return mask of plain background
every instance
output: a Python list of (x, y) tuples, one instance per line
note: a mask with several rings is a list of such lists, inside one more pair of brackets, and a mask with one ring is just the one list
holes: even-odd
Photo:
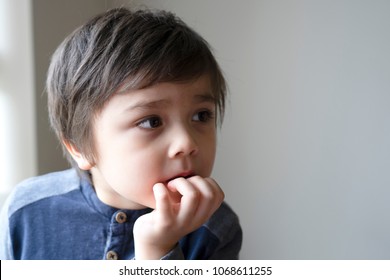
[[(229, 84), (229, 99), (225, 121), (219, 133), (219, 147), (214, 176), (226, 192), (226, 199), (240, 217), (244, 233), (244, 240), (241, 259), (390, 259), (390, 125), (390, 0), (290, 0), (200, 1), (178, 0), (156, 1), (58, 0), (8, 1), (0, 3), (18, 17), (7, 16), (9, 26), (2, 30), (6, 38), (14, 38), (0, 43), (0, 90), (4, 116), (7, 108), (6, 119), (1, 119), (2, 174), (4, 189), (27, 177), (66, 168), (59, 145), (48, 127), (44, 82), (50, 55), (65, 36), (91, 16), (115, 6), (125, 5), (167, 9), (174, 12), (202, 35), (213, 47), (215, 55), (223, 69)], [(5, 42), (16, 42), (11, 47)]]

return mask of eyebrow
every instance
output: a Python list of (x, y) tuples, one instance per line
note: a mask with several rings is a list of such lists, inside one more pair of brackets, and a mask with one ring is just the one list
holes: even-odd
[[(146, 101), (140, 101), (126, 108), (125, 111), (130, 111), (136, 109), (154, 109), (164, 107), (170, 104), (172, 102), (166, 99), (158, 99), (160, 100)], [(207, 94), (196, 94), (193, 98), (194, 103), (211, 103), (215, 104), (216, 100), (214, 96), (210, 94), (206, 93)]]
[(205, 103), (203, 102), (210, 103), (216, 103), (216, 98), (211, 94), (208, 93), (204, 94), (198, 94), (193, 97), (195, 98), (193, 98), (196, 103)]
[(127, 111), (139, 108), (142, 109), (153, 109), (165, 106), (169, 104), (170, 102), (171, 101), (164, 99), (160, 99), (162, 100), (146, 101), (140, 101), (128, 107), (127, 107), (125, 111)]

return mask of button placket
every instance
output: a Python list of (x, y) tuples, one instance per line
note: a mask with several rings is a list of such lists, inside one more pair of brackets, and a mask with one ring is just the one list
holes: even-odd
[(110, 260), (117, 260), (123, 257), (123, 250), (122, 246), (125, 239), (129, 218), (125, 211), (120, 210), (113, 214), (111, 219), (111, 223), (109, 232), (108, 237), (106, 251), (105, 255), (105, 259)]

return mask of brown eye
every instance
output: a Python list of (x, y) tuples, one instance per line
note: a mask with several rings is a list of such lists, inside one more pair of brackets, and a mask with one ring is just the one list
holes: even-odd
[(214, 118), (214, 113), (208, 110), (203, 110), (198, 112), (193, 116), (192, 120), (198, 122), (207, 122), (212, 119)]
[(150, 117), (143, 120), (137, 124), (140, 127), (146, 129), (154, 129), (160, 127), (162, 124), (162, 120), (160, 117), (154, 116), (152, 117)]

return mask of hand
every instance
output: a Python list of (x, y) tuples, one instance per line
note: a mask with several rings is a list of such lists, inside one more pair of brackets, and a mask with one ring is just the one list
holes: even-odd
[[(215, 181), (210, 178), (203, 178), (199, 176), (194, 176), (188, 179), (182, 178), (177, 178), (169, 182), (166, 186), (161, 183), (155, 184), (153, 188), (156, 204), (155, 210), (138, 218), (134, 226), (135, 259), (159, 259), (173, 249), (182, 237), (197, 229), (208, 220), (211, 216), (220, 206), (224, 198), (224, 193)], [(174, 198), (178, 194), (182, 195), (180, 201)]]

